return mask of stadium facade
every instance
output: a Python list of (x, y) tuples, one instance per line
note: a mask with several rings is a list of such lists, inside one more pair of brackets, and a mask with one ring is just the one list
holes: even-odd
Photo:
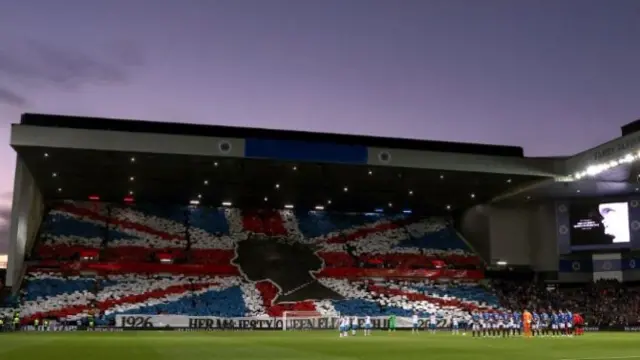
[[(125, 207), (137, 204), (163, 204), (245, 210), (239, 223), (254, 234), (252, 221), (266, 222), (262, 209), (288, 209), (297, 212), (313, 211), (382, 216), (394, 226), (409, 229), (414, 219), (429, 216), (446, 216), (453, 219), (455, 236), (462, 238), (485, 262), (528, 266), (550, 279), (565, 281), (589, 281), (601, 276), (618, 276), (622, 280), (640, 280), (640, 273), (634, 265), (640, 260), (634, 250), (640, 248), (640, 195), (637, 187), (640, 134), (632, 133), (571, 157), (541, 158), (524, 157), (521, 147), (453, 143), (227, 127), (26, 114), (19, 124), (12, 125), (11, 142), (17, 156), (7, 278), (7, 286), (18, 286), (28, 267), (38, 266), (31, 255), (51, 224), (49, 216), (66, 216), (101, 224), (105, 235), (96, 248), (107, 251), (111, 232), (140, 231), (174, 240), (169, 233), (111, 217), (111, 207), (92, 204), (120, 204)], [(259, 258), (260, 243), (250, 248), (251, 238), (234, 249)], [(75, 256), (85, 257), (82, 252), (69, 257), (69, 268), (96, 270), (97, 264), (80, 264)], [(283, 233), (292, 234), (303, 219), (294, 214)], [(624, 212), (615, 225), (605, 226), (606, 215)], [(437, 270), (442, 277), (466, 276), (475, 272), (448, 272)], [(251, 278), (251, 269), (234, 260), (245, 278)], [(193, 235), (186, 235), (186, 251), (192, 251)], [(330, 299), (340, 292), (317, 288)], [(378, 277), (391, 273), (366, 270)], [(322, 258), (325, 263), (335, 260), (335, 254)], [(196, 227), (187, 214), (185, 224)], [(65, 240), (75, 238), (65, 232)], [(332, 271), (320, 269), (328, 277)], [(366, 226), (356, 231), (368, 232)]]

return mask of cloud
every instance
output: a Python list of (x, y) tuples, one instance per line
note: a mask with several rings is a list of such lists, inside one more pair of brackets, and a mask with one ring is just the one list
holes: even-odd
[(19, 107), (26, 106), (27, 102), (26, 98), (11, 90), (4, 88), (0, 88), (0, 104), (4, 103), (10, 105)]
[[(85, 85), (94, 84), (123, 84), (129, 81), (135, 67), (143, 66), (145, 61), (142, 51), (132, 43), (122, 42), (108, 48), (102, 53), (89, 53), (41, 42), (27, 40), (19, 42), (17, 46), (7, 46), (0, 49), (0, 78), (9, 79), (13, 81), (28, 85), (41, 84), (64, 88), (74, 88)], [(3, 84), (4, 88), (0, 88), (0, 101), (14, 105), (23, 105), (27, 103), (27, 97), (9, 89)]]

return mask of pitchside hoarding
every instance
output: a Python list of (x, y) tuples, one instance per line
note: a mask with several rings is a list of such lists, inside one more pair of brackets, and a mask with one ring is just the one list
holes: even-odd
[[(174, 329), (213, 330), (284, 330), (286, 320), (286, 329), (293, 330), (318, 329), (338, 329), (339, 323), (339, 317), (334, 316), (311, 318), (291, 318), (251, 317), (224, 318), (220, 317), (202, 317), (175, 315), (116, 315), (116, 327), (139, 329)], [(388, 317), (371, 317), (372, 329), (388, 329)], [(400, 329), (412, 327), (412, 319), (408, 317), (396, 317), (396, 327)], [(448, 320), (440, 320), (437, 327), (447, 327), (451, 325)], [(419, 319), (419, 327), (425, 327), (427, 323), (426, 319)], [(364, 318), (359, 318), (360, 327), (364, 327)]]

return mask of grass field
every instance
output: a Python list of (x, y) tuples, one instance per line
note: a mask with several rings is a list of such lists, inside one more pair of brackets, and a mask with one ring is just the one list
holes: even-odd
[(640, 359), (640, 334), (620, 333), (595, 333), (576, 338), (536, 338), (532, 339), (512, 338), (505, 339), (481, 338), (443, 334), (432, 335), (424, 333), (415, 335), (405, 332), (394, 333), (378, 332), (369, 337), (358, 336), (340, 339), (335, 331), (287, 332), (266, 332), (134, 332), (104, 333), (14, 333), (0, 334), (0, 360), (62, 359), (155, 360), (223, 359), (228, 360), (308, 360), (332, 359), (402, 360), (449, 359), (498, 360), (503, 359), (526, 360), (605, 360)]

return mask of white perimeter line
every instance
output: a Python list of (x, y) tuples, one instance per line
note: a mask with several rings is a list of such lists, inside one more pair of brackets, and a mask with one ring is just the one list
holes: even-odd
[(636, 355), (634, 356), (623, 356), (603, 357), (599, 357), (579, 358), (572, 358), (558, 359), (561, 360), (600, 360), (619, 359), (625, 359), (640, 358), (640, 355)]

